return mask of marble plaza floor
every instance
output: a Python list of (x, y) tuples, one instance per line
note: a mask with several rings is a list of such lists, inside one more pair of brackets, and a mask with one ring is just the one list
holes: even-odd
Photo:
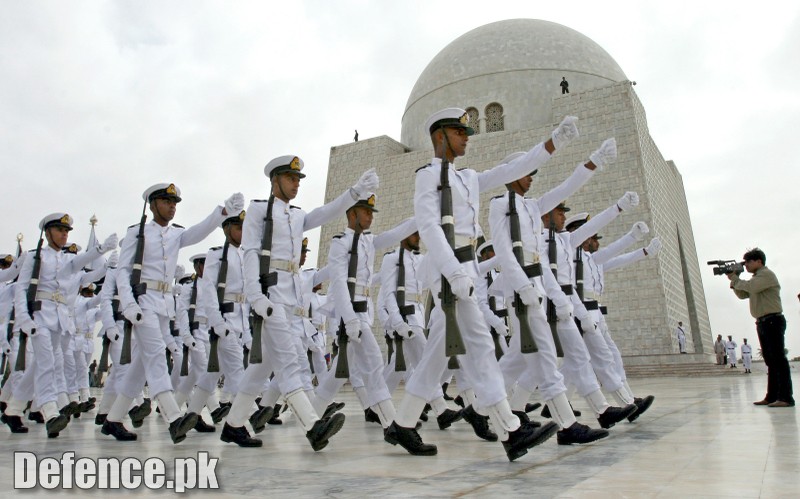
[[(343, 412), (348, 416), (344, 427), (325, 450), (314, 454), (289, 413), (284, 413), (285, 425), (268, 427), (262, 434), (264, 448), (244, 449), (220, 441), (218, 435), (191, 433), (184, 443), (172, 445), (163, 421), (151, 416), (140, 430), (138, 443), (118, 442), (101, 434), (90, 416), (75, 421), (56, 439), (48, 440), (41, 425), (30, 423), (31, 434), (11, 435), (5, 426), (0, 431), (0, 485), (6, 494), (27, 497), (48, 497), (77, 494), (108, 495), (110, 491), (14, 490), (14, 451), (32, 451), (40, 459), (49, 455), (60, 459), (64, 451), (75, 451), (75, 457), (133, 457), (144, 460), (155, 455), (166, 460), (195, 456), (202, 450), (219, 459), (216, 472), (220, 490), (192, 491), (192, 495), (207, 495), (215, 497), (342, 497), (734, 497), (738, 498), (800, 497), (800, 417), (796, 408), (766, 408), (751, 405), (763, 396), (767, 376), (755, 368), (753, 374), (691, 378), (673, 377), (632, 379), (631, 384), (638, 395), (653, 394), (657, 400), (650, 410), (633, 424), (625, 422), (614, 427), (609, 438), (586, 446), (558, 446), (554, 438), (513, 463), (508, 462), (500, 444), (478, 441), (467, 424), (461, 421), (445, 431), (438, 430), (434, 421), (426, 423), (421, 431), (424, 440), (439, 445), (437, 457), (415, 457), (383, 442), (381, 429), (375, 424), (367, 423), (352, 391), (347, 386), (339, 399), (347, 404)], [(121, 493), (125, 496), (173, 494), (169, 491), (140, 489)], [(793, 368), (795, 386), (800, 381), (795, 364)], [(580, 420), (596, 427), (597, 423), (584, 416)], [(584, 403), (578, 400), (575, 408), (586, 410)]]

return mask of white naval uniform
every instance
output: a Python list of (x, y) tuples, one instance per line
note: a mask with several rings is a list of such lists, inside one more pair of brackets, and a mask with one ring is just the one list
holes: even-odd
[(68, 404), (66, 381), (64, 375), (64, 353), (62, 348), (63, 338), (74, 332), (74, 324), (70, 315), (68, 304), (69, 295), (74, 290), (71, 284), (75, 274), (81, 271), (84, 266), (99, 256), (99, 251), (93, 248), (79, 255), (63, 252), (48, 246), (41, 249), (41, 263), (37, 296), (41, 303), (41, 310), (34, 313), (33, 320), (27, 312), (27, 290), (30, 283), (34, 262), (33, 253), (26, 259), (20, 272), (15, 292), (15, 309), (20, 312), (15, 315), (16, 327), (28, 332), (35, 328), (35, 333), (30, 336), (35, 356), (33, 367), (35, 371), (34, 378), (35, 402), (41, 405), (46, 421), (58, 416), (58, 408)]
[(750, 344), (741, 344), (741, 351), (743, 366), (745, 369), (750, 370), (752, 361), (752, 348)]
[[(109, 371), (104, 384), (104, 397), (111, 396), (110, 400), (116, 397), (120, 383), (131, 364), (124, 365), (119, 362), (122, 349), (122, 337), (124, 326), (124, 322), (121, 317), (121, 308), (118, 312), (120, 320), (115, 320), (112, 307), (112, 301), (119, 298), (116, 284), (118, 272), (118, 268), (108, 268), (102, 290), (100, 292), (100, 319), (102, 326), (97, 336), (103, 338), (107, 332), (111, 335), (110, 328), (117, 328), (120, 337), (116, 339), (109, 337), (111, 341), (108, 347), (108, 359), (109, 365), (114, 367)], [(111, 409), (109, 403), (104, 413), (98, 409), (99, 414), (107, 414), (107, 409)], [(135, 339), (132, 335), (131, 339), (132, 345)]]
[(314, 370), (309, 375), (318, 379), (327, 371), (327, 364), (325, 358), (325, 319), (324, 314), (320, 313), (320, 307), (324, 306), (326, 300), (324, 296), (319, 295), (313, 292), (314, 287), (328, 279), (328, 272), (327, 267), (322, 269), (304, 269), (301, 274), (303, 302), (302, 309), (307, 316), (303, 318), (305, 334), (302, 338), (302, 343), (310, 362), (310, 367)]
[(686, 350), (686, 340), (685, 329), (681, 326), (676, 327), (676, 335), (678, 342), (679, 348), (679, 352), (684, 353)]
[[(203, 290), (198, 294), (198, 305), (202, 307), (203, 313), (208, 319), (208, 328), (223, 334), (226, 328), (230, 333), (227, 337), (220, 336), (217, 344), (220, 373), (207, 373), (207, 378), (213, 381), (213, 385), (206, 384), (203, 388), (207, 391), (213, 391), (220, 374), (225, 375), (225, 391), (233, 396), (237, 393), (244, 374), (243, 359), (243, 352), (240, 340), (244, 333), (249, 330), (250, 305), (246, 302), (244, 292), (244, 250), (230, 245), (227, 254), (228, 267), (225, 284), (224, 303), (233, 303), (233, 311), (223, 316), (220, 312), (220, 305), (218, 301), (217, 286), (222, 254), (222, 247), (213, 248), (207, 253), (203, 275), (198, 287)], [(202, 386), (199, 380), (197, 386)]]
[(726, 349), (728, 358), (728, 362), (730, 366), (734, 366), (737, 361), (737, 355), (736, 351), (738, 346), (735, 340), (731, 340), (726, 342)]
[[(189, 357), (188, 374), (180, 377), (176, 398), (179, 402), (188, 399), (195, 385), (212, 392), (216, 387), (216, 383), (219, 377), (219, 372), (203, 381), (199, 381), (207, 375), (208, 358), (210, 345), (208, 331), (208, 323), (204, 308), (201, 304), (200, 297), (203, 292), (201, 285), (203, 278), (195, 275), (195, 279), (188, 283), (181, 285), (181, 290), (176, 299), (176, 325), (181, 334), (188, 333), (193, 337), (196, 344), (195, 348), (189, 348), (188, 353)], [(188, 313), (191, 307), (191, 297), (192, 291), (195, 286), (197, 294), (194, 309), (194, 320), (197, 325), (197, 329), (191, 330)], [(173, 369), (179, 369), (180, 366), (173, 366)]]
[[(141, 392), (146, 380), (151, 396), (155, 397), (164, 392), (172, 392), (172, 386), (164, 353), (166, 347), (164, 332), (168, 334), (170, 318), (174, 316), (174, 300), (171, 289), (180, 248), (198, 244), (219, 227), (226, 216), (222, 214), (222, 208), (217, 206), (211, 214), (198, 224), (187, 229), (174, 224), (163, 227), (152, 221), (146, 224), (144, 233), (145, 243), (141, 275), (141, 280), (160, 283), (162, 290), (149, 289), (137, 299), (143, 313), (142, 323), (133, 327), (138, 354), (133, 354), (130, 367), (118, 390), (124, 396), (133, 399)], [(130, 285), (130, 279), (137, 241), (138, 224), (129, 228), (121, 249), (117, 282), (121, 302), (120, 310), (124, 310), (135, 302)]]
[[(447, 241), (441, 227), (440, 183), (441, 159), (433, 157), (431, 164), (416, 171), (414, 210), (420, 236), (427, 249), (426, 263), (431, 292), (436, 306), (431, 314), (428, 341), (419, 364), (406, 384), (406, 397), (400, 407), (397, 424), (404, 427), (413, 427), (423, 407), (419, 402), (428, 398), (440, 381), (447, 364), (445, 353), (445, 322), (439, 297), (442, 275), (451, 280), (457, 276), (468, 276), (474, 282), (483, 278), (479, 273), (477, 259), (460, 263)], [(489, 413), (497, 430), (505, 433), (519, 428), (519, 420), (510, 413), (502, 375), (495, 357), (494, 344), (475, 295), (457, 301), (457, 320), (467, 353), (459, 357), (460, 375), (469, 381), (477, 399), (473, 405), (480, 414), (485, 414), (487, 408), (496, 407), (497, 411)], [(515, 161), (480, 172), (470, 169), (456, 170), (453, 164), (449, 165), (448, 176), (451, 187), (457, 248), (475, 244), (479, 229), (480, 193), (503, 186), (528, 174), (546, 162), (550, 155), (541, 142)], [(502, 425), (493, 414), (502, 412), (503, 421)]]
[[(263, 362), (258, 364), (250, 363), (245, 371), (237, 398), (242, 394), (254, 399), (263, 389), (268, 376), (274, 372), (274, 380), (283, 395), (287, 395), (299, 390), (312, 390), (310, 379), (306, 386), (298, 353), (301, 337), (304, 333), (302, 317), (295, 315), (295, 309), (302, 305), (302, 285), (299, 274), (299, 264), (304, 232), (329, 222), (342, 215), (355, 201), (347, 190), (333, 201), (308, 213), (275, 197), (273, 205), (273, 232), (271, 252), (271, 261), (275, 263), (270, 270), (277, 272), (277, 284), (269, 288), (268, 297), (274, 306), (272, 314), (264, 319), (261, 337)], [(263, 296), (259, 279), (259, 259), (268, 202), (256, 200), (250, 203), (243, 227), (242, 248), (244, 248), (245, 285), (244, 289), (248, 302), (252, 303)], [(304, 427), (307, 431), (315, 421), (304, 421)], [(235, 420), (232, 426), (239, 426)]]
[(89, 298), (78, 295), (75, 302), (75, 317), (76, 331), (74, 339), (74, 347), (73, 351), (76, 374), (73, 386), (69, 391), (70, 394), (89, 389), (88, 368), (86, 356), (86, 345), (93, 342), (95, 326), (98, 320), (100, 300), (99, 294)]
[[(329, 299), (333, 301), (337, 315), (346, 323), (356, 320), (360, 321), (361, 336), (360, 342), (348, 341), (347, 353), (349, 366), (354, 366), (360, 375), (366, 392), (364, 403), (367, 407), (377, 406), (381, 402), (390, 400), (391, 396), (383, 376), (383, 357), (379, 346), (371, 329), (374, 315), (372, 301), (368, 296), (372, 281), (375, 252), (397, 244), (416, 230), (414, 218), (409, 218), (397, 226), (378, 235), (374, 235), (367, 231), (363, 232), (358, 239), (357, 266), (354, 301), (367, 301), (367, 312), (354, 312), (347, 284), (349, 263), (354, 231), (349, 228), (332, 240), (328, 260), (330, 276)], [(347, 379), (335, 378), (335, 369), (331, 369), (318, 386), (316, 409), (325, 408), (334, 398)]]

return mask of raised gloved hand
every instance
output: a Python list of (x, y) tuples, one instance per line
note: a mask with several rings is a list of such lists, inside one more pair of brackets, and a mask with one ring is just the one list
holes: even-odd
[(244, 208), (244, 197), (242, 193), (238, 192), (231, 195), (224, 203), (224, 208), (228, 216), (234, 216), (239, 214)]
[(123, 316), (130, 322), (134, 325), (138, 325), (141, 324), (143, 319), (142, 310), (136, 303), (132, 303), (123, 310)]
[(628, 211), (639, 204), (639, 197), (636, 192), (628, 191), (618, 200), (617, 205), (620, 211)]
[(114, 326), (110, 327), (105, 330), (105, 335), (112, 343), (116, 343), (121, 340), (122, 335), (118, 327)]
[(538, 291), (534, 286), (529, 284), (523, 287), (518, 293), (522, 301), (525, 305), (539, 307), (537, 306), (541, 306), (541, 295)]
[(572, 140), (579, 136), (579, 132), (576, 125), (578, 118), (574, 116), (566, 116), (558, 126), (551, 134), (553, 144), (557, 150), (563, 148)]
[(361, 342), (360, 338), (361, 334), (361, 325), (359, 319), (353, 319), (345, 323), (345, 331), (347, 335), (349, 340), (359, 343)]
[(251, 307), (254, 312), (263, 318), (269, 317), (272, 313), (273, 305), (269, 299), (265, 296), (259, 296), (251, 305)]
[(489, 325), (492, 328), (500, 335), (507, 337), (512, 336), (508, 328), (502, 318), (495, 316), (497, 315), (492, 314), (488, 319)]
[(566, 302), (562, 304), (556, 305), (556, 316), (559, 321), (565, 321), (572, 320), (573, 306), (571, 302)]
[(187, 331), (181, 331), (180, 335), (183, 345), (193, 350), (198, 350), (198, 346), (196, 341), (194, 337)]
[(368, 193), (372, 193), (376, 191), (379, 185), (379, 178), (374, 168), (371, 168), (363, 173), (357, 182), (352, 188), (352, 194), (355, 194), (354, 200), (360, 199)]
[(106, 267), (109, 268), (116, 268), (118, 264), (119, 260), (119, 252), (115, 250), (111, 253), (107, 259), (106, 263)]
[(459, 274), (449, 279), (448, 278), (453, 293), (460, 299), (466, 299), (471, 296), (474, 289), (474, 286), (471, 278), (465, 274)]
[(604, 141), (599, 148), (592, 153), (589, 158), (592, 163), (600, 170), (602, 171), (606, 165), (613, 161), (617, 158), (617, 153), (616, 142), (614, 138), (609, 138)]
[(113, 233), (105, 239), (103, 243), (99, 246), (98, 251), (102, 254), (117, 248), (118, 244), (118, 238), (116, 233)]
[(634, 224), (630, 232), (633, 237), (634, 237), (636, 241), (641, 241), (644, 237), (644, 235), (649, 233), (649, 228), (645, 222), (639, 221)]
[(657, 255), (660, 250), (662, 245), (660, 238), (656, 237), (651, 240), (651, 241), (645, 249), (647, 255), (652, 256)]

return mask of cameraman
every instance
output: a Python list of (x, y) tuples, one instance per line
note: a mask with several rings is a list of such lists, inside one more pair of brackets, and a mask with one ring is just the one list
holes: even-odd
[(775, 274), (765, 266), (766, 256), (758, 247), (744, 253), (744, 268), (754, 276), (749, 280), (741, 280), (738, 272), (732, 272), (727, 274), (735, 294), (741, 299), (750, 299), (750, 313), (756, 320), (757, 332), (764, 360), (768, 370), (768, 380), (767, 393), (764, 399), (753, 404), (755, 405), (766, 405), (770, 407), (793, 407), (795, 403), (792, 394), (792, 386), (790, 370), (784, 347), (784, 337), (786, 322), (782, 312), (780, 296), (780, 285)]

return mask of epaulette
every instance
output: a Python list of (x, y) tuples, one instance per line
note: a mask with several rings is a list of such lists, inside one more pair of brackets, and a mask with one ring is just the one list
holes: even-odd
[(136, 223), (128, 227), (128, 229), (134, 228), (139, 226), (140, 224), (138, 223)]
[(430, 163), (421, 167), (416, 170), (415, 169), (415, 174), (416, 173), (423, 169), (431, 166), (431, 164)]
[(389, 251), (388, 251), (384, 253), (384, 256), (391, 254), (397, 251), (398, 250), (394, 249)]
[(256, 202), (259, 203), (264, 202), (268, 202), (268, 200), (262, 199), (253, 199), (252, 202)]
[(346, 234), (343, 232), (338, 234), (337, 234), (333, 236), (333, 239), (337, 239), (341, 238)]
[(210, 251), (214, 251), (222, 249), (222, 246), (214, 246), (216, 247), (212, 247), (208, 250)]
[(302, 209), (302, 208), (298, 206), (290, 205), (290, 209)]
[(456, 171), (461, 171), (466, 170), (469, 168), (466, 167), (462, 168), (456, 169)]
[(185, 227), (182, 226), (178, 224), (173, 223), (172, 226), (178, 228), (184, 229)]
[(506, 196), (505, 192), (504, 194), (501, 194), (493, 197), (490, 199), (497, 199), (502, 198)]
[(34, 249), (27, 250), (27, 252), (31, 253), (35, 253), (36, 251), (35, 247)]
[(371, 234), (371, 232), (369, 231), (363, 231), (362, 234)]

